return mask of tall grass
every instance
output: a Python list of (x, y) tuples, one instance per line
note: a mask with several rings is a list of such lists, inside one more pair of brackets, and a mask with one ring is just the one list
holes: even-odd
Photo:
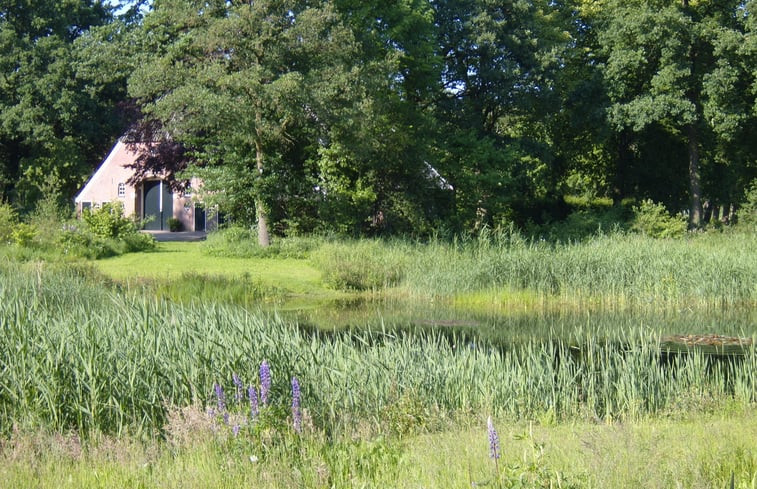
[(437, 240), (421, 244), (395, 243), (354, 246), (350, 243), (332, 243), (320, 249), (313, 262), (338, 286), (350, 283), (355, 271), (370, 270), (373, 286), (401, 284), (414, 294), (444, 296), (491, 289), (529, 290), (541, 294), (574, 298), (590, 296), (636, 304), (653, 303), (657, 306), (672, 304), (689, 305), (715, 305), (753, 303), (757, 300), (757, 251), (752, 234), (695, 235), (681, 240), (661, 240), (638, 235), (617, 234), (597, 236), (580, 243), (556, 244), (524, 239), (516, 230), (506, 230), (502, 232), (486, 232), (477, 238), (462, 238), (451, 243)]
[(414, 250), (408, 244), (396, 241), (391, 243), (374, 240), (361, 240), (324, 243), (313, 253), (311, 258), (321, 272), (323, 281), (330, 286), (340, 289), (363, 290), (377, 290), (398, 285), (405, 277)]
[(284, 239), (274, 238), (270, 245), (262, 248), (258, 243), (257, 230), (253, 228), (245, 228), (233, 226), (209, 234), (202, 246), (204, 253), (211, 256), (243, 258), (266, 258), (270, 257), (293, 258), (305, 258), (311, 251), (319, 246), (324, 239), (318, 236), (295, 236)]
[(625, 337), (599, 339), (590, 331), (568, 341), (544, 339), (498, 348), (432, 332), (422, 335), (363, 331), (339, 333), (308, 332), (275, 316), (251, 313), (240, 308), (203, 304), (179, 305), (136, 295), (124, 295), (83, 272), (72, 275), (67, 269), (2, 264), (0, 270), (0, 426), (7, 431), (15, 424), (64, 430), (157, 433), (165, 422), (166, 406), (181, 406), (209, 399), (214, 382), (230, 385), (234, 371), (250, 378), (264, 358), (274, 367), (274, 390), (285, 391), (292, 374), (302, 380), (303, 404), (326, 430), (337, 429), (356, 418), (373, 421), (377, 427), (396, 419), (396, 405), (419, 423), (429, 417), (483, 410), (514, 419), (547, 416), (556, 418), (631, 418), (682, 410), (719, 408), (725, 404), (744, 407), (757, 403), (757, 354), (753, 347), (743, 357), (723, 362), (696, 352), (661, 360), (658, 337), (639, 330)]

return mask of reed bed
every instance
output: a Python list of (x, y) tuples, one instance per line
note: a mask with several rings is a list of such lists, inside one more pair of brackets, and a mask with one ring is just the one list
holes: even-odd
[(15, 425), (90, 432), (158, 434), (165, 423), (167, 408), (208, 402), (216, 382), (230, 387), (233, 372), (251, 379), (263, 359), (273, 367), (274, 392), (285, 393), (294, 374), (302, 382), (303, 405), (316, 422), (326, 430), (349, 429), (348, 423), (360, 418), (380, 427), (395, 418), (397, 405), (418, 424), (440, 417), (487, 411), (502, 418), (531, 419), (547, 416), (556, 419), (624, 419), (728, 406), (751, 407), (757, 400), (757, 354), (752, 346), (743, 357), (720, 360), (697, 352), (661, 357), (658, 336), (640, 329), (614, 337), (585, 332), (569, 340), (544, 338), (507, 346), (475, 343), (464, 337), (430, 331), (422, 335), (374, 331), (349, 331), (338, 333), (307, 331), (275, 315), (251, 312), (237, 307), (208, 304), (180, 304), (122, 293), (82, 271), (36, 265), (0, 264), (0, 425), (5, 432)]
[(350, 243), (329, 243), (313, 253), (312, 260), (332, 285), (353, 288), (374, 289), (398, 284), (415, 295), (445, 296), (491, 289), (527, 290), (542, 294), (567, 298), (600, 297), (607, 301), (631, 304), (653, 304), (656, 308), (677, 304), (698, 306), (713, 305), (754, 304), (757, 299), (757, 252), (752, 234), (694, 235), (680, 240), (661, 240), (633, 234), (601, 235), (579, 243), (556, 244), (522, 237), (516, 230), (485, 232), (477, 238), (465, 238), (451, 242), (439, 240), (414, 244), (403, 241), (364, 243), (357, 247)]

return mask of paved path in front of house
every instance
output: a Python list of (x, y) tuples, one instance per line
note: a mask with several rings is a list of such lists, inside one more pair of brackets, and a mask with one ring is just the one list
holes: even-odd
[(206, 239), (207, 233), (202, 231), (187, 231), (177, 232), (165, 231), (149, 230), (144, 232), (152, 235), (157, 242), (182, 241), (201, 241)]

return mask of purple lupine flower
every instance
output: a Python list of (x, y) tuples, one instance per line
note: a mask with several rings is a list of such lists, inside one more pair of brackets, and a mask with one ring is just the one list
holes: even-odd
[(270, 367), (266, 360), (261, 363), (259, 371), (260, 379), (260, 401), (262, 405), (267, 405), (268, 401), (268, 397), (271, 386), (271, 372)]
[(232, 432), (234, 437), (237, 437), (239, 433), (240, 429), (240, 425), (235, 423), (232, 428)]
[(302, 427), (302, 415), (300, 406), (301, 396), (301, 392), (299, 383), (296, 377), (293, 376), (291, 381), (292, 391), (292, 406), (293, 424), (295, 432), (301, 433)]
[(500, 458), (500, 453), (499, 438), (496, 430), (494, 427), (491, 417), (488, 417), (487, 425), (488, 429), (488, 434), (490, 453), (490, 457), (496, 461), (496, 460)]
[(256, 390), (254, 386), (250, 385), (248, 389), (248, 395), (250, 406), (250, 410), (251, 418), (255, 418), (259, 413), (258, 406), (258, 398)]
[(243, 383), (237, 373), (233, 373), (232, 377), (235, 388), (236, 386), (235, 400), (238, 404), (240, 402), (243, 396), (243, 389), (244, 391)]
[(225, 425), (229, 425), (229, 413), (228, 411), (224, 411), (223, 414), (223, 420)]
[(225, 396), (222, 388), (219, 383), (214, 384), (214, 389), (217, 401), (217, 408), (220, 413), (226, 410)]

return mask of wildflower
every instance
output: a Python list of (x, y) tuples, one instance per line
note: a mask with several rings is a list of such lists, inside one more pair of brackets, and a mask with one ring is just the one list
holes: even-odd
[(240, 425), (238, 424), (234, 424), (232, 428), (232, 432), (234, 437), (237, 437), (239, 433), (240, 429)]
[(261, 387), (260, 385), (260, 403), (267, 406), (269, 393), (271, 386), (271, 372), (270, 367), (266, 360), (261, 363), (259, 371)]
[(232, 377), (235, 388), (236, 386), (235, 400), (238, 404), (240, 402), (243, 396), (243, 385), (241, 380), (237, 373), (233, 373)]
[(219, 383), (214, 384), (214, 389), (217, 401), (217, 411), (221, 412), (225, 411), (226, 407), (225, 400), (225, 396), (222, 388)]
[(302, 415), (300, 406), (301, 396), (300, 386), (298, 381), (296, 377), (292, 377), (291, 386), (292, 384), (292, 406), (293, 424), (295, 432), (301, 433), (302, 427)]
[(488, 417), (487, 425), (488, 427), (488, 434), (490, 453), (490, 457), (496, 461), (500, 456), (499, 438), (496, 430), (494, 427), (491, 417)]
[(250, 385), (248, 389), (248, 395), (250, 406), (250, 412), (251, 418), (255, 418), (259, 413), (258, 406), (258, 398), (256, 390), (254, 386)]

